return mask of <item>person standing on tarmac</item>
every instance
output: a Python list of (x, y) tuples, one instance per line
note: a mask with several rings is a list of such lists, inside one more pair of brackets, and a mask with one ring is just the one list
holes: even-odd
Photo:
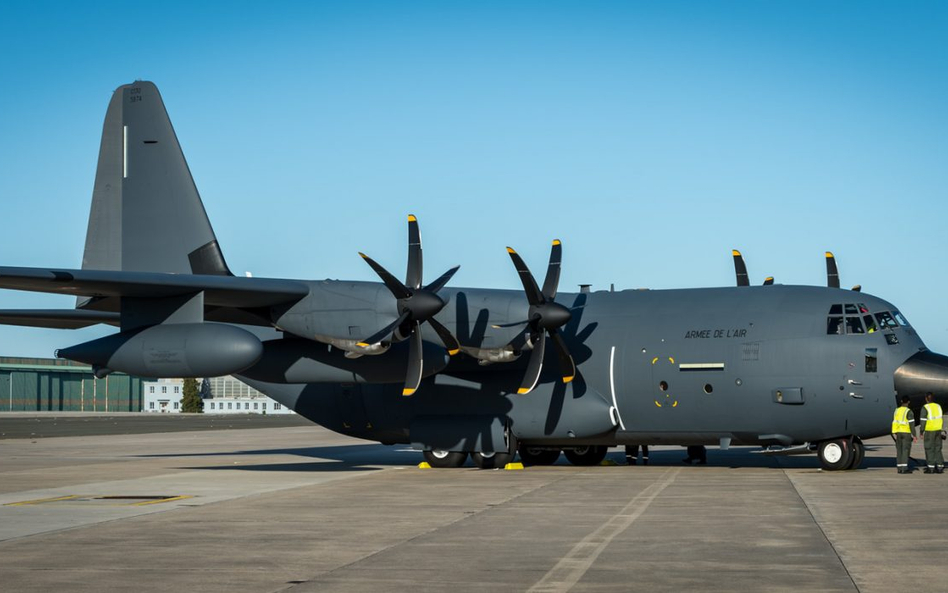
[(921, 413), (924, 446), (927, 466), (923, 473), (943, 473), (944, 459), (942, 450), (943, 444), (942, 432), (943, 428), (942, 409), (940, 405), (934, 402), (933, 394), (929, 391), (926, 395), (926, 403), (923, 407)]
[[(625, 448), (625, 454), (628, 465), (636, 465), (638, 456), (639, 445), (627, 445)], [(643, 465), (649, 465), (649, 450), (647, 445), (642, 445), (642, 459)]]
[(891, 430), (893, 438), (895, 441), (897, 456), (897, 472), (900, 474), (906, 474), (911, 473), (908, 464), (910, 456), (912, 444), (916, 439), (914, 424), (914, 415), (912, 411), (909, 407), (910, 399), (908, 396), (902, 396), (900, 400), (900, 406), (896, 408), (893, 418)]

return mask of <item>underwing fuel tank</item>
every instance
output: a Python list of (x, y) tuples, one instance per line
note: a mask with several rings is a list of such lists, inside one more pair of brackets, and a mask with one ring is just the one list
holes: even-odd
[(212, 323), (184, 323), (151, 326), (115, 334), (57, 351), (55, 356), (137, 376), (160, 378), (192, 378), (224, 376), (242, 371), (257, 362), (263, 354), (263, 345), (256, 336), (235, 326)]

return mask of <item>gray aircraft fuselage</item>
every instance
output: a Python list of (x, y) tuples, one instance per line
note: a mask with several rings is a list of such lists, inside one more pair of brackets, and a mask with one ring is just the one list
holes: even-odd
[[(562, 332), (579, 369), (575, 381), (563, 385), (550, 351), (538, 387), (526, 396), (515, 393), (524, 366), (520, 361), (483, 366), (465, 354), (453, 358), (437, 375), (427, 377), (414, 397), (401, 397), (399, 385), (364, 383), (363, 372), (389, 358), (395, 383), (401, 368), (396, 351), (349, 360), (325, 345), (311, 342), (329, 364), (311, 364), (305, 385), (258, 380), (253, 367), (243, 373), (254, 386), (318, 423), (343, 434), (384, 442), (411, 442), (411, 427), (418, 418), (472, 417), (505, 421), (521, 442), (556, 445), (641, 443), (716, 444), (726, 437), (734, 444), (793, 445), (847, 435), (869, 438), (888, 433), (896, 398), (894, 372), (925, 345), (910, 326), (870, 332), (828, 335), (827, 324), (832, 306), (864, 307), (857, 317), (898, 310), (887, 302), (864, 293), (830, 288), (778, 285), (774, 286), (559, 294), (557, 302), (578, 309)], [(328, 281), (311, 284), (311, 294), (285, 312), (275, 312), (275, 325), (298, 336), (358, 336), (395, 318), (394, 299), (377, 283)], [(522, 329), (491, 327), (525, 317), (527, 302), (519, 291), (445, 288), (448, 305), (436, 316), (467, 347), (498, 348), (512, 341)], [(486, 445), (458, 437), (458, 443), (438, 443), (441, 447), (472, 450)], [(437, 336), (425, 332), (425, 340), (437, 344)], [(348, 365), (341, 376), (338, 364)]]

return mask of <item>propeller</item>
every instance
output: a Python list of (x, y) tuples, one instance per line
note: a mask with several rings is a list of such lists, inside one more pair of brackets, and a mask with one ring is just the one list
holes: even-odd
[(732, 254), (734, 262), (737, 286), (749, 286), (749, 279), (745, 263), (741, 253), (737, 250), (732, 250)]
[(403, 395), (410, 396), (418, 389), (423, 375), (423, 349), (421, 325), (426, 322), (435, 330), (451, 357), (460, 351), (459, 343), (449, 330), (433, 317), (445, 307), (446, 302), (437, 294), (458, 270), (460, 266), (455, 266), (426, 286), (422, 285), (423, 261), (420, 231), (417, 219), (414, 215), (408, 215), (409, 244), (406, 283), (402, 283), (379, 264), (363, 253), (358, 253), (376, 273), (395, 298), (399, 315), (395, 320), (356, 345), (364, 348), (376, 344), (397, 331), (399, 336), (407, 336), (410, 342), (408, 367)]
[(555, 302), (561, 266), (562, 248), (560, 240), (553, 240), (550, 259), (542, 290), (538, 286), (533, 276), (524, 262), (514, 249), (507, 247), (508, 252), (520, 277), (529, 305), (528, 319), (495, 327), (509, 327), (526, 324), (529, 330), (530, 341), (533, 345), (525, 376), (518, 390), (518, 394), (526, 394), (534, 389), (541, 373), (545, 349), (544, 331), (548, 335), (556, 350), (563, 383), (569, 383), (575, 376), (575, 365), (561, 334), (557, 330), (571, 320), (571, 310)]
[(827, 275), (827, 286), (831, 288), (840, 288), (839, 275), (835, 258), (832, 252), (825, 251)]

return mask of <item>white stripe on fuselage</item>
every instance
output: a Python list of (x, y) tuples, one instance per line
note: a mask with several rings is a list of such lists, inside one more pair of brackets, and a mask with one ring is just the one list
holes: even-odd
[(615, 346), (611, 347), (609, 372), (610, 376), (610, 386), (613, 406), (616, 411), (616, 414), (618, 418), (620, 427), (624, 430), (626, 429), (622, 420), (616, 398), (614, 375)]

